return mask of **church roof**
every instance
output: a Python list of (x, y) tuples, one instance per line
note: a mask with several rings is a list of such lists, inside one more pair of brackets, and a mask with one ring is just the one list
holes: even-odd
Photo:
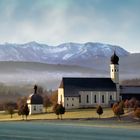
[(71, 78), (65, 77), (64, 79), (63, 77), (61, 84), (60, 83), (60, 88), (64, 87), (64, 92), (65, 96), (79, 96), (78, 91), (116, 91), (116, 84), (110, 79), (112, 78)]

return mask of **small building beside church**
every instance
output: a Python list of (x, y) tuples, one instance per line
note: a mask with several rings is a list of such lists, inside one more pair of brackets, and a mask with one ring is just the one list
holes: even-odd
[(128, 99), (128, 100), (132, 98), (135, 98), (140, 101), (140, 86), (128, 85), (130, 86), (126, 85), (128, 86), (124, 85), (121, 85), (120, 88), (120, 94), (123, 100)]
[(115, 102), (120, 100), (120, 96), (119, 79), (119, 66), (118, 61), (119, 63), (119, 58), (116, 54), (115, 51), (111, 58), (110, 71), (110, 77), (108, 78), (101, 78), (103, 77), (95, 78), (81, 78), (77, 77), (70, 78), (72, 77), (66, 77), (62, 79), (60, 86), (58, 90), (58, 104), (62, 104), (66, 109), (79, 108), (91, 107), (95, 107), (99, 104), (104, 107), (112, 106), (110, 105)]
[(34, 88), (34, 93), (29, 96), (27, 102), (29, 110), (29, 114), (31, 115), (32, 114), (36, 114), (43, 113), (43, 100), (42, 96), (40, 96), (37, 92), (37, 85), (35, 85)]

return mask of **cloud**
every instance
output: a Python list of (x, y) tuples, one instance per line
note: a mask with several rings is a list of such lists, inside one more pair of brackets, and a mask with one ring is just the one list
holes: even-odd
[[(117, 2), (113, 0), (107, 0), (107, 3), (103, 0), (60, 0), (62, 1), (54, 0), (47, 0), (42, 1), (36, 0), (0, 0), (0, 16), (1, 20), (0, 25), (0, 42), (11, 42), (22, 43), (35, 40), (36, 41), (49, 44), (50, 45), (56, 45), (65, 42), (87, 42), (89, 41), (102, 42), (121, 45), (130, 51), (140, 51), (138, 47), (140, 43), (138, 36), (140, 36), (140, 32), (138, 29), (140, 22), (139, 15), (140, 9), (138, 4), (138, 0), (128, 0), (127, 3), (123, 1), (118, 0)], [(135, 45), (135, 50), (131, 47)]]

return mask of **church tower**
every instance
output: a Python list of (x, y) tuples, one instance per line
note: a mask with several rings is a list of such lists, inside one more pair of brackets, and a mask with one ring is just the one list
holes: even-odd
[(116, 84), (117, 92), (116, 98), (118, 102), (120, 99), (120, 95), (119, 80), (119, 65), (118, 61), (119, 63), (119, 58), (116, 54), (115, 51), (114, 53), (111, 57), (110, 72), (110, 74), (112, 81)]
[(116, 54), (115, 51), (114, 53), (111, 57), (110, 71), (110, 75), (112, 80), (113, 80), (114, 83), (119, 84), (119, 65), (118, 61), (119, 63), (119, 58)]

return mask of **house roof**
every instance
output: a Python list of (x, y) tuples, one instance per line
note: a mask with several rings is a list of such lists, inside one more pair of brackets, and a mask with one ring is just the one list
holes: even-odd
[(110, 79), (112, 78), (79, 78), (65, 77), (64, 79), (63, 77), (61, 84), (60, 83), (60, 88), (64, 88), (64, 92), (65, 96), (79, 96), (78, 91), (116, 91), (116, 84)]
[(120, 94), (140, 94), (140, 86), (120, 86)]

